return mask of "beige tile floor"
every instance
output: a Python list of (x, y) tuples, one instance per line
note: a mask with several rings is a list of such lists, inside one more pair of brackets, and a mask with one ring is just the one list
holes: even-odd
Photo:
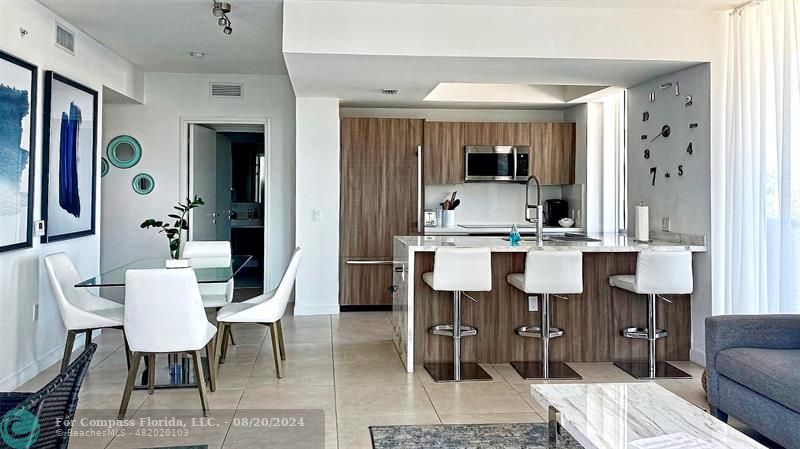
[[(528, 392), (531, 381), (524, 380), (507, 364), (488, 364), (483, 367), (494, 377), (491, 382), (455, 384), (436, 384), (420, 366), (411, 374), (406, 373), (391, 341), (391, 326), (388, 313), (380, 312), (345, 313), (338, 316), (284, 317), (284, 328), (287, 356), (285, 378), (276, 379), (270, 342), (265, 328), (260, 326), (241, 326), (233, 328), (238, 345), (231, 347), (227, 361), (220, 369), (218, 390), (209, 394), (213, 417), (229, 419), (236, 410), (259, 409), (322, 409), (325, 414), (325, 447), (344, 449), (372, 448), (368, 426), (409, 424), (543, 422), (544, 410), (532, 401)], [(126, 366), (119, 331), (109, 331), (99, 338), (99, 348), (80, 395), (79, 410), (104, 409), (110, 413), (118, 408), (126, 373)], [(195, 389), (159, 390), (152, 396), (140, 391), (134, 392), (129, 409), (131, 414), (138, 416), (160, 409), (185, 409), (199, 417), (200, 403)], [(263, 447), (250, 438), (234, 435), (229, 427), (222, 426), (185, 439), (171, 438), (155, 445), (173, 446), (189, 443), (203, 443), (214, 449)], [(701, 408), (708, 407), (699, 381), (702, 368), (689, 362), (677, 362), (678, 366), (694, 375), (691, 380), (665, 380), (658, 383)], [(572, 363), (586, 382), (636, 381), (609, 363)], [(111, 436), (73, 441), (70, 448), (116, 448), (141, 447), (141, 441), (129, 436)], [(58, 368), (54, 366), (24, 385), (22, 391), (34, 390), (51, 379)]]

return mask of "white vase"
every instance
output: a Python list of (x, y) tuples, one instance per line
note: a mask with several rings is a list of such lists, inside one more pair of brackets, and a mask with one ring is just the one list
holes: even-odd
[(456, 226), (456, 210), (443, 210), (443, 227), (451, 228)]

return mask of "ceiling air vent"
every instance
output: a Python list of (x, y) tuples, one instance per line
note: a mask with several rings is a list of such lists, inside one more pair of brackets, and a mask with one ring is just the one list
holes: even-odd
[(74, 55), (74, 41), (75, 43), (74, 33), (69, 30), (60, 24), (56, 23), (55, 45), (60, 48)]
[(243, 97), (243, 84), (227, 83), (211, 83), (210, 88), (210, 93), (211, 97), (216, 98), (239, 98)]

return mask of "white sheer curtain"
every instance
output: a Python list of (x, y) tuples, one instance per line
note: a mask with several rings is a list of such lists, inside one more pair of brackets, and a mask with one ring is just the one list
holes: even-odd
[(726, 158), (727, 165), (725, 222), (726, 230), (725, 291), (724, 304), (716, 304), (715, 310), (724, 313), (800, 313), (800, 66), (800, 0), (764, 0), (745, 7), (731, 15), (727, 77)]

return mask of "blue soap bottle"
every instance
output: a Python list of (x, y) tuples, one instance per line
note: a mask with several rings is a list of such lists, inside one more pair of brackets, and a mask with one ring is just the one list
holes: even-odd
[(509, 236), (509, 240), (512, 246), (513, 245), (518, 245), (518, 244), (521, 240), (521, 236), (518, 229), (516, 225), (516, 223), (515, 222), (512, 226)]

